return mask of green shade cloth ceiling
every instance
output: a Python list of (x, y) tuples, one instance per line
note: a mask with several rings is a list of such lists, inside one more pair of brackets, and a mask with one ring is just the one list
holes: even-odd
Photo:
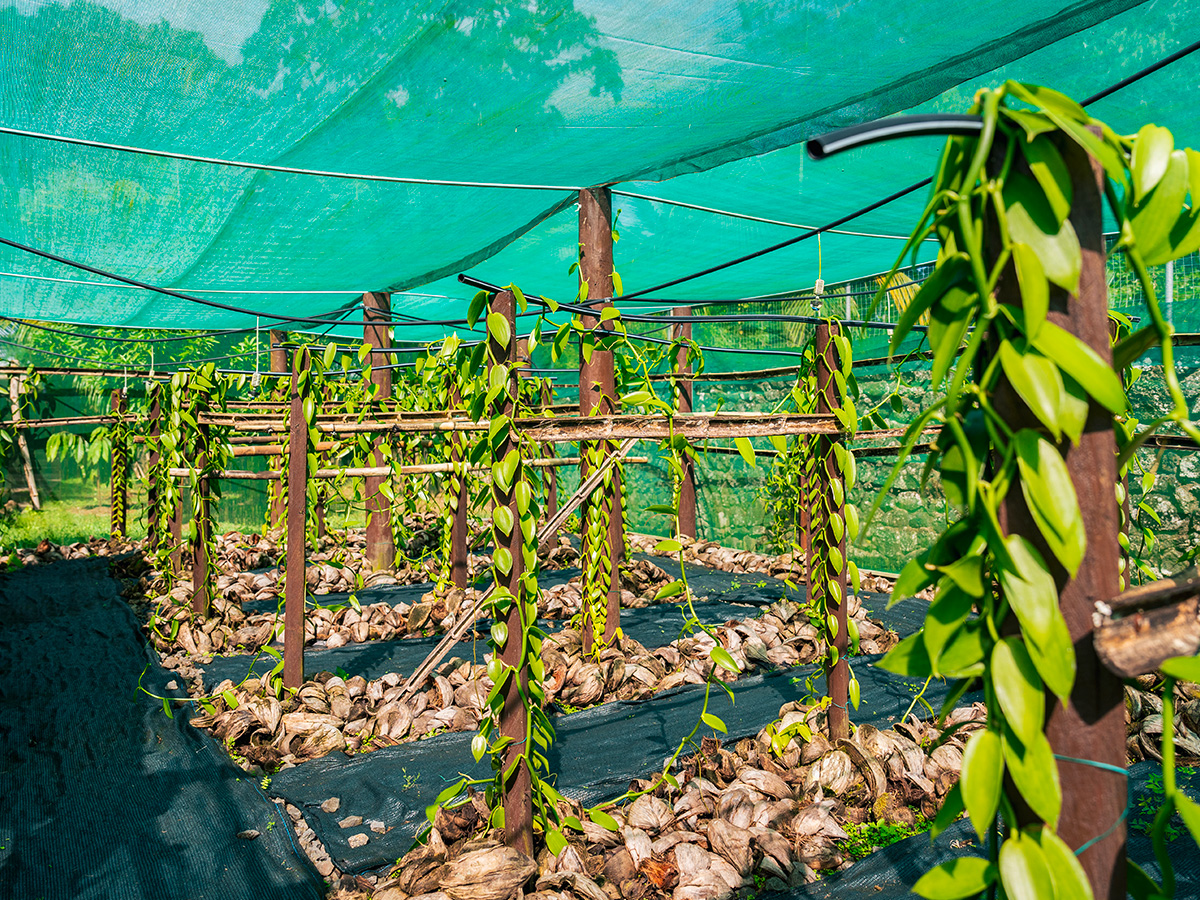
[[(598, 2), (454, 3), (111, 0), (63, 3), (17, 0), (0, 4), (0, 126), (91, 141), (306, 169), (425, 179), (544, 185), (550, 190), (385, 183), (256, 171), (0, 134), (0, 236), (231, 307), (220, 310), (123, 286), (10, 249), (0, 249), (0, 312), (8, 316), (97, 324), (198, 328), (254, 325), (255, 314), (309, 316), (342, 309), (357, 322), (356, 298), (363, 290), (392, 290), (397, 314), (435, 320), (461, 318), (472, 292), (451, 279), (459, 271), (566, 300), (574, 295), (575, 188), (591, 184), (798, 225), (818, 226), (907, 185), (931, 172), (941, 142), (927, 139), (869, 147), (818, 163), (803, 158), (802, 140), (831, 128), (905, 111), (963, 111), (976, 88), (1014, 76), (1083, 97), (1196, 40), (1194, 11), (1187, 2), (997, 0), (956, 6), (938, 2)], [(662, 293), (680, 302), (776, 293), (887, 269), (925, 198), (920, 192), (814, 240)], [(619, 195), (617, 267), (629, 292), (792, 237), (798, 229)], [(1124, 131), (1151, 120), (1174, 129), (1179, 142), (1200, 146), (1192, 100), (1200, 78), (1198, 53), (1097, 104), (1092, 112)], [(443, 328), (419, 324), (398, 329), (397, 340), (432, 340)]]

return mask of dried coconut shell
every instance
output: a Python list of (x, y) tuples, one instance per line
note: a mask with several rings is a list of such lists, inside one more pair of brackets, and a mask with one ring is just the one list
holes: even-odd
[(537, 874), (537, 866), (533, 859), (510, 847), (494, 847), (465, 853), (449, 863), (441, 888), (452, 900), (507, 900), (517, 895), (517, 890)]

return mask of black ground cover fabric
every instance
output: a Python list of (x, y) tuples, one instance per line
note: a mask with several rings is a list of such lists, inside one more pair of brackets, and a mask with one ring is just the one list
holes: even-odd
[[(276, 774), (270, 789), (304, 810), (339, 868), (357, 873), (388, 864), (407, 850), (418, 829), (425, 823), (425, 808), (463, 773), (480, 778), (489, 776), (487, 762), (475, 764), (470, 751), (471, 732), (440, 735), (353, 757), (337, 752)], [(633, 779), (657, 771), (699, 719), (704, 697), (704, 686), (686, 686), (640, 702), (614, 702), (554, 718), (557, 737), (550, 754), (551, 770), (558, 773), (557, 786), (563, 793), (590, 805), (620, 795)], [(741, 678), (734, 686), (735, 703), (717, 688), (712, 691), (709, 710), (725, 722), (730, 740), (753, 735), (777, 716), (781, 705), (805, 696), (804, 676), (814, 673), (812, 666)], [(887, 675), (870, 664), (878, 658), (863, 657), (853, 663), (865, 700), (853, 720), (885, 725), (905, 714), (923, 682)], [(363, 828), (341, 829), (337, 820), (354, 815), (382, 822), (392, 830), (380, 837)], [(946, 686), (931, 683), (925, 698), (937, 709), (946, 695)], [(342, 801), (335, 816), (322, 812), (319, 805), (334, 795)], [(369, 842), (356, 850), (348, 845), (350, 835), (365, 833)], [(823, 692), (824, 682), (818, 675), (815, 687)], [(705, 728), (695, 739), (713, 733)]]
[[(301, 900), (323, 896), (320, 880), (294, 848), (289, 822), (208, 736), (187, 725), (185, 714), (169, 719), (160, 705), (137, 690), (138, 680), (151, 658), (132, 612), (121, 598), (103, 560), (54, 562), (0, 576), (0, 834), (0, 898), (95, 900)], [(160, 694), (170, 675), (156, 665), (147, 673), (146, 685)], [(251, 828), (262, 833), (257, 840), (238, 839), (237, 833)]]

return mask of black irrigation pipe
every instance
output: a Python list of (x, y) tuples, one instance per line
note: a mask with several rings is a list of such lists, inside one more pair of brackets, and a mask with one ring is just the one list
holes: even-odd
[[(174, 342), (253, 332), (260, 330), (257, 326), (244, 328), (207, 331), (187, 335), (153, 338), (137, 338), (91, 334), (55, 328), (29, 320), (4, 316), (0, 316), (0, 320), (7, 321), (20, 326), (67, 336), (113, 343), (134, 343), (145, 344)], [(111, 326), (91, 326), (95, 327), (113, 327)]]

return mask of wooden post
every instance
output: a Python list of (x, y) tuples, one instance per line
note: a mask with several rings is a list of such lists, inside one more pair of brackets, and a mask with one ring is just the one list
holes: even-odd
[[(693, 538), (697, 538), (696, 507), (696, 495), (694, 459), (686, 452), (681, 459), (682, 471), (678, 512), (680, 534)], [(693, 412), (693, 381), (689, 378), (680, 378), (675, 383), (676, 410), (683, 415)], [(688, 347), (679, 347), (676, 358), (676, 371), (681, 375), (691, 375), (691, 367), (688, 361)], [(691, 340), (692, 326), (690, 322), (676, 324), (673, 328), (673, 339)], [(673, 310), (675, 316), (691, 316), (691, 307), (680, 307)]]
[[(528, 855), (533, 856), (531, 775), (522, 754), (526, 747), (527, 727), (527, 711), (521, 697), (528, 685), (528, 672), (524, 666), (506, 683), (500, 727), (501, 735), (513, 738), (506, 752), (504, 772), (520, 757), (515, 769), (504, 785), (505, 837), (506, 844)], [(525, 601), (522, 579), (524, 568), (523, 540), (515, 489), (523, 477), (523, 462), (520, 457), (520, 447), (509, 429), (509, 434), (499, 446), (492, 448), (492, 461), (505, 459), (510, 452), (516, 452), (518, 461), (511, 484), (505, 488), (493, 477), (491, 494), (495, 508), (506, 507), (512, 511), (512, 528), (508, 534), (496, 523), (493, 528), (494, 546), (508, 548), (513, 566), (507, 576), (496, 570), (497, 589), (506, 589), (512, 597), (506, 616), (507, 638), (499, 656), (507, 666), (520, 667), (524, 647), (522, 617)], [(489, 316), (497, 313), (507, 318), (510, 340), (504, 345), (489, 333), (489, 359), (507, 362), (511, 368), (508, 391), (500, 394), (492, 410), (493, 418), (502, 415), (512, 418), (516, 411), (515, 399), (518, 383), (516, 370), (515, 335), (515, 296), (507, 290), (491, 298)]]
[[(213, 586), (209, 580), (209, 543), (213, 528), (211, 517), (209, 478), (201, 476), (197, 482), (197, 497), (193, 499), (195, 513), (192, 549), (193, 579), (192, 608), (194, 614), (203, 619), (209, 616)], [(200, 424), (196, 427), (193, 466), (199, 470), (207, 465), (209, 454), (209, 425)], [(202, 398), (199, 410), (208, 410), (207, 398)]]
[[(285, 373), (289, 371), (288, 351), (283, 345), (287, 338), (287, 332), (272, 329), (269, 333), (270, 339), (270, 351), (269, 355), (270, 371), (274, 373)], [(270, 529), (280, 528), (283, 524), (286, 513), (286, 507), (281, 483), (271, 485), (268, 490), (269, 500), (269, 515)], [(284, 382), (282, 378), (274, 379), (273, 397), (281, 397), (280, 389)], [(282, 454), (274, 460), (274, 468), (278, 469), (282, 464)]]
[[(371, 570), (391, 569), (395, 560), (395, 548), (392, 530), (392, 505), (381, 489), (388, 480), (387, 476), (370, 476), (363, 480), (367, 517), (365, 558)], [(389, 348), (391, 344), (389, 326), (385, 323), (390, 320), (390, 295), (386, 293), (367, 293), (363, 295), (364, 319), (364, 342), (375, 348)], [(377, 387), (377, 402), (389, 399), (392, 393), (391, 369), (385, 367), (391, 362), (386, 354), (371, 352), (369, 357), (371, 383)], [(373, 439), (372, 465), (377, 467), (385, 464), (382, 448), (387, 437), (380, 435)]]
[(161, 463), (160, 443), (162, 419), (162, 382), (153, 382), (149, 387), (149, 408), (148, 412), (149, 428), (146, 444), (149, 451), (148, 461), (149, 481), (147, 491), (147, 544), (151, 552), (157, 551), (167, 539), (163, 532), (164, 523), (159, 520), (157, 508), (158, 498), (157, 471)]
[[(611, 193), (606, 187), (580, 190), (579, 198), (580, 279), (588, 285), (588, 298), (603, 299), (602, 303), (591, 307), (595, 314), (582, 316), (583, 327), (597, 329), (603, 309), (612, 306), (613, 286), (613, 257)], [(601, 504), (608, 516), (609, 528), (602, 552), (609, 576), (604, 635), (605, 643), (613, 639), (620, 623), (620, 563), (624, 548), (624, 531), (622, 494), (619, 469), (614, 471), (608, 484), (601, 487), (587, 502), (581, 512), (581, 520), (586, 531), (587, 509), (596, 503)], [(588, 361), (580, 360), (579, 406), (581, 415), (606, 415), (620, 412), (616, 394), (613, 352), (606, 350), (595, 350)], [(584, 653), (591, 652), (592, 630), (589, 611), (585, 608), (583, 629)], [(588, 477), (587, 445), (581, 441), (581, 481)], [(610, 454), (613, 448), (609, 442), (604, 442), (604, 454)]]
[[(470, 584), (468, 558), (468, 519), (469, 497), (465, 438), (461, 432), (456, 431), (451, 433), (450, 459), (453, 469), (449, 483), (456, 489), (452, 498), (452, 513), (450, 555), (450, 568), (451, 582), (455, 588), (464, 589)], [(452, 409), (456, 410), (462, 405), (461, 396), (452, 374), (448, 395)]]
[(306, 568), (306, 530), (308, 463), (308, 429), (303, 410), (303, 393), (300, 386), (300, 373), (309, 368), (309, 352), (306, 347), (294, 351), (290, 389), (288, 423), (287, 509), (286, 513), (287, 535), (285, 583), (284, 638), (284, 659), (283, 682), (286, 687), (297, 689), (303, 682), (303, 654), (305, 638)]
[(111, 439), (110, 458), (110, 538), (125, 538), (127, 529), (128, 475), (128, 443), (125, 437), (125, 424), (123, 420), (127, 409), (127, 398), (122, 388), (112, 391), (110, 404), (113, 415), (119, 417), (110, 430)]
[[(37, 489), (34, 470), (25, 430), (19, 428), (15, 430), (18, 448), (21, 455), (24, 475), (30, 496), (30, 501), (34, 510), (41, 510), (40, 496)], [(11, 403), (11, 417), (13, 422), (19, 422), (23, 419), (20, 398), (24, 391), (24, 378), (19, 375), (15, 375), (10, 378), (9, 385), (9, 391)]]
[[(832, 513), (845, 520), (844, 493), (841, 504), (836, 502), (833, 484), (843, 482), (833, 446), (841, 441), (841, 437), (821, 435), (815, 439), (817, 494), (810, 513), (812, 535), (822, 535), (816, 546), (837, 547), (843, 561), (841, 570), (831, 578), (826, 577), (831, 562), (828, 557), (820, 560), (810, 551), (808, 563), (808, 592), (810, 600), (819, 609), (822, 601), (827, 612), (835, 618), (838, 632), (831, 643), (838, 654), (837, 664), (826, 669), (828, 695), (832, 701), (829, 710), (829, 736), (832, 741), (849, 737), (848, 689), (849, 683), (848, 651), (846, 542), (844, 528), (839, 540), (832, 526)], [(838, 323), (823, 320), (817, 327), (815, 340), (817, 395), (817, 412), (827, 414), (840, 406), (840, 400), (833, 373), (840, 370), (834, 339), (839, 332)], [(828, 588), (831, 580), (841, 588), (836, 594)]]
[[(1086, 531), (1086, 552), (1076, 577), (1070, 578), (1048, 549), (1026, 505), (1019, 483), (1010, 486), (999, 516), (1005, 534), (1020, 534), (1033, 544), (1049, 564), (1059, 590), (1060, 607), (1075, 647), (1077, 674), (1068, 705), (1048, 695), (1045, 733), (1057, 758), (1063, 801), (1057, 834), (1074, 850), (1103, 835), (1079, 856), (1096, 900), (1123, 900), (1126, 895), (1126, 824), (1122, 818), (1127, 802), (1126, 776), (1072, 759), (1125, 768), (1125, 707), (1122, 681), (1099, 662), (1092, 639), (1095, 601), (1109, 602), (1118, 592), (1119, 562), (1116, 453), (1111, 414), (1092, 401), (1080, 445), (1072, 446), (1068, 440), (1058, 446), (1076, 491)], [(1103, 168), (1070, 141), (1059, 145), (1071, 174), (1073, 197), (1070, 219), (1082, 248), (1082, 267), (1078, 296), (1051, 286), (1048, 320), (1075, 335), (1111, 366), (1107, 311), (1106, 252), (1102, 229)], [(995, 392), (994, 406), (1013, 427), (1041, 428), (1008, 383), (1002, 381)], [(999, 302), (1021, 306), (1020, 287), (1010, 266), (999, 283)]]
[[(557, 512), (558, 506), (557, 469), (552, 467), (544, 470), (543, 474), (545, 489), (545, 505), (544, 514), (547, 520), (552, 519)], [(541, 401), (545, 408), (553, 404), (554, 393), (552, 384), (548, 381), (542, 386)], [(542, 454), (545, 459), (556, 459), (556, 443), (550, 442), (542, 445)]]

